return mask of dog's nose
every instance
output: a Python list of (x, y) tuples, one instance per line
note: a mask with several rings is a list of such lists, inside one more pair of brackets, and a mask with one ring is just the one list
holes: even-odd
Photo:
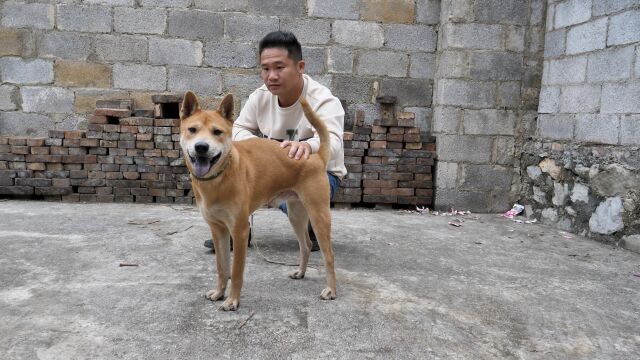
[(197, 142), (194, 147), (197, 154), (205, 154), (207, 153), (209, 149), (209, 145), (207, 143), (203, 142)]

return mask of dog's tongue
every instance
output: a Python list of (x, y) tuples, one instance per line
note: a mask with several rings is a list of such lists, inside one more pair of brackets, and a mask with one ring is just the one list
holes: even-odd
[(211, 165), (209, 159), (205, 158), (196, 158), (196, 160), (194, 163), (194, 171), (196, 176), (199, 177), (203, 177), (209, 172)]

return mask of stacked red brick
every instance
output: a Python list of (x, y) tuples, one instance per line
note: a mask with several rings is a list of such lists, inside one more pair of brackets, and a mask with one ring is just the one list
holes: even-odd
[(133, 110), (133, 100), (98, 101), (94, 115), (90, 118), (87, 131), (50, 131), (48, 139), (32, 139), (17, 137), (0, 137), (0, 195), (42, 195), (49, 199), (60, 199), (68, 201), (192, 203), (190, 180), (182, 159), (179, 144), (179, 125), (178, 112), (180, 97), (172, 95), (153, 96), (156, 110)]
[(382, 97), (377, 100), (381, 106), (381, 118), (375, 121), (371, 131), (369, 148), (364, 159), (362, 178), (363, 194), (363, 202), (375, 204), (428, 205), (432, 205), (433, 193), (432, 168), (434, 164), (435, 144), (434, 139), (422, 139), (420, 128), (415, 126), (415, 114), (406, 112), (394, 114), (395, 97)]
[(371, 130), (371, 125), (364, 125), (364, 112), (358, 110), (354, 124), (353, 132), (345, 132), (343, 138), (344, 147), (345, 163), (348, 173), (346, 178), (342, 180), (340, 188), (337, 191), (333, 199), (334, 203), (359, 204), (362, 200), (362, 164), (365, 153), (369, 146)]

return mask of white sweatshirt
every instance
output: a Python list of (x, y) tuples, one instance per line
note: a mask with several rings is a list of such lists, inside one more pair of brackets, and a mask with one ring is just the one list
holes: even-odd
[[(254, 137), (260, 133), (265, 137), (278, 140), (285, 140), (289, 139), (306, 141), (311, 147), (313, 154), (318, 151), (320, 143), (318, 134), (305, 117), (299, 101), (286, 108), (280, 107), (277, 96), (272, 94), (264, 84), (252, 93), (243, 107), (233, 126), (233, 140), (238, 141)], [(329, 161), (327, 170), (342, 179), (347, 173), (344, 163), (343, 137), (344, 127), (344, 111), (339, 100), (331, 94), (330, 90), (317, 82), (307, 75), (303, 74), (304, 84), (302, 96), (306, 96), (308, 103), (326, 125), (330, 135), (331, 156)], [(289, 134), (293, 134), (291, 139)]]

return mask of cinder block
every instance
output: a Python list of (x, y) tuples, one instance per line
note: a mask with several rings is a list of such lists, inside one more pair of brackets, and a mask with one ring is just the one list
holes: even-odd
[(12, 85), (0, 85), (0, 110), (16, 110), (18, 101), (18, 88)]
[(468, 190), (510, 190), (513, 178), (513, 170), (507, 167), (492, 165), (485, 165), (463, 164), (461, 167), (461, 184), (460, 189), (467, 191)]
[(114, 64), (113, 69), (113, 80), (115, 88), (149, 90), (166, 90), (166, 69), (163, 67), (159, 67), (147, 65), (129, 64)]
[(495, 104), (495, 93), (496, 89), (493, 83), (482, 82), (451, 79), (440, 79), (437, 83), (436, 99), (438, 105), (448, 105), (483, 108), (493, 107)]
[(390, 24), (387, 29), (385, 46), (392, 49), (398, 50), (434, 52), (436, 48), (437, 40), (437, 34), (432, 26), (416, 25)]
[(565, 86), (561, 88), (560, 105), (560, 113), (594, 113), (599, 107), (600, 103), (601, 85), (576, 85), (574, 86)]
[(216, 11), (239, 11), (243, 12), (248, 10), (248, 0), (236, 0), (232, 1), (224, 0), (195, 0), (194, 8)]
[(258, 55), (256, 45), (249, 43), (212, 42), (209, 42), (205, 49), (205, 56), (204, 60), (205, 64), (216, 67), (241, 68), (254, 68), (257, 64)]
[(127, 6), (132, 7), (134, 6), (136, 1), (134, 0), (84, 0), (83, 3), (88, 4), (100, 5), (115, 6)]
[(443, 78), (457, 78), (466, 77), (470, 75), (469, 58), (469, 53), (465, 51), (458, 51), (446, 50), (441, 52), (440, 52), (438, 61), (437, 72), (437, 76)]
[(618, 115), (606, 114), (578, 114), (576, 117), (576, 140), (608, 144), (618, 144), (620, 126), (620, 120)]
[(111, 69), (108, 65), (71, 61), (57, 61), (54, 67), (56, 85), (68, 87), (89, 87), (106, 88), (111, 86)]
[(566, 46), (566, 29), (561, 29), (561, 30), (546, 32), (545, 36), (544, 49), (544, 58), (551, 58), (558, 57), (564, 55)]
[[(509, 51), (518, 52), (523, 52), (525, 49), (525, 32), (526, 28), (523, 26), (510, 26), (506, 28), (506, 32), (505, 49)], [(538, 37), (541, 37), (540, 32), (535, 28), (530, 28), (529, 33), (529, 40), (530, 46), (536, 42)], [(538, 51), (538, 50), (534, 45), (534, 53)]]
[(620, 144), (625, 145), (640, 145), (640, 115), (624, 115), (621, 117), (620, 136)]
[(594, 2), (592, 12), (593, 10), (593, 17), (597, 16), (609, 14), (631, 7), (638, 4), (637, 0), (598, 0)]
[(560, 87), (543, 86), (540, 92), (539, 101), (539, 106), (538, 111), (541, 113), (556, 113), (559, 111), (560, 97)]
[(198, 66), (202, 65), (203, 53), (202, 43), (198, 41), (192, 41), (180, 39), (151, 38), (149, 41), (149, 62), (154, 65), (167, 65), (165, 64), (182, 65)]
[(232, 41), (239, 41), (254, 42), (260, 39), (268, 33), (279, 29), (279, 22), (277, 17), (256, 16), (248, 15), (242, 15), (234, 14), (225, 17), (225, 35)]
[(564, 2), (558, 3), (555, 7), (555, 20), (554, 24), (555, 28), (560, 28), (588, 21), (591, 17), (592, 0), (569, 0)]
[(20, 84), (47, 84), (53, 82), (53, 61), (39, 59), (29, 60), (25, 60), (21, 58), (11, 57), (0, 58), (0, 74), (3, 81), (4, 82)]
[(514, 135), (515, 126), (517, 121), (517, 116), (513, 111), (509, 111), (492, 109), (484, 109), (480, 110), (464, 110), (464, 134), (483, 135)]
[(569, 140), (573, 139), (573, 136), (575, 124), (575, 115), (565, 114), (540, 114), (538, 118), (537, 129), (538, 135), (543, 138), (557, 140)]
[(410, 64), (409, 75), (411, 78), (424, 79), (433, 79), (436, 67), (436, 55), (429, 53), (411, 53), (410, 56)]
[(122, 33), (157, 34), (163, 34), (167, 24), (167, 11), (163, 9), (129, 8), (116, 7), (114, 10), (114, 31)]
[(328, 72), (333, 73), (342, 73), (349, 74), (353, 72), (354, 55), (352, 49), (345, 47), (334, 47), (336, 46), (328, 48), (328, 60), (327, 62)]
[(359, 0), (308, 0), (308, 10), (309, 16), (316, 17), (321, 17), (335, 19), (342, 19), (357, 20), (359, 17)]
[(383, 78), (380, 83), (380, 91), (379, 95), (384, 96), (389, 95), (398, 97), (396, 105), (401, 107), (414, 106), (422, 106), (427, 107), (431, 105), (432, 97), (432, 90), (431, 81), (424, 79), (405, 79)]
[(373, 90), (373, 80), (361, 76), (341, 75), (334, 75), (332, 91), (334, 95), (342, 100), (352, 103), (366, 103), (371, 101)]
[(442, 161), (480, 163), (488, 163), (491, 159), (492, 148), (491, 145), (491, 138), (487, 137), (482, 137), (462, 135), (438, 135), (438, 146), (437, 151), (438, 159)]
[(67, 5), (57, 5), (57, 28), (63, 30), (85, 32), (106, 33), (112, 30), (111, 24), (112, 20), (111, 9), (108, 7), (89, 5), (91, 6)]
[(499, 25), (492, 25), (472, 23), (447, 23), (441, 28), (443, 32), (443, 49), (459, 48), (466, 49), (495, 49), (497, 50), (501, 48), (502, 40), (503, 27)]
[(373, 75), (397, 77), (406, 77), (407, 75), (409, 63), (409, 57), (405, 54), (388, 51), (376, 51), (367, 51), (360, 53), (358, 58), (357, 73), (361, 75)]
[(634, 47), (630, 46), (624, 48), (610, 49), (592, 54), (588, 56), (587, 81), (591, 82), (612, 81), (622, 80), (630, 78), (632, 73), (632, 67), (634, 56)]
[(63, 88), (53, 87), (28, 87), (26, 86), (21, 88), (22, 107), (23, 111), (28, 112), (61, 113), (70, 113), (74, 112), (74, 95), (72, 91)]
[(410, 23), (414, 22), (415, 16), (415, 7), (414, 0), (362, 0), (360, 3), (360, 15), (362, 20), (386, 23)]
[(146, 62), (148, 54), (148, 41), (146, 37), (140, 36), (116, 35), (99, 35), (95, 41), (95, 49), (97, 59), (101, 61), (119, 61)]
[(183, 93), (189, 90), (193, 91), (197, 94), (202, 96), (207, 95), (219, 95), (222, 89), (222, 81), (220, 71), (216, 69), (181, 66), (169, 67), (168, 80), (168, 89), (173, 92)]
[(505, 108), (518, 108), (521, 102), (521, 88), (522, 84), (518, 81), (500, 82), (498, 89), (498, 106)]
[(640, 113), (640, 91), (640, 80), (631, 80), (625, 83), (607, 83), (603, 84), (602, 92), (601, 109), (601, 113)]
[(523, 71), (523, 55), (518, 53), (506, 52), (481, 52), (472, 54), (470, 60), (470, 68), (471, 78), (477, 80), (488, 80), (492, 81), (499, 80), (521, 80)]
[(438, 24), (440, 21), (440, 12), (441, 14), (440, 5), (441, 0), (417, 0), (416, 7), (416, 22), (420, 23), (433, 24)]
[(436, 106), (434, 109), (433, 121), (433, 125), (431, 130), (435, 133), (450, 134), (456, 134), (460, 127), (460, 123), (462, 118), (460, 109), (456, 107), (452, 107)]
[(504, 165), (513, 165), (516, 156), (515, 149), (515, 139), (512, 137), (506, 137), (503, 136), (495, 138), (494, 143), (494, 152), (495, 156), (493, 161), (497, 164)]
[(21, 56), (23, 51), (23, 31), (9, 28), (0, 28), (0, 44), (3, 46), (0, 46), (0, 56)]
[(191, 0), (141, 0), (141, 5), (145, 7), (174, 7), (185, 8), (191, 5)]
[(448, 210), (452, 208), (469, 210), (473, 212), (483, 212), (490, 211), (490, 196), (492, 195), (485, 191), (462, 191), (455, 189), (443, 189), (437, 188), (435, 195), (434, 203), (436, 209)]
[(549, 68), (546, 80), (543, 77), (543, 84), (548, 85), (564, 85), (574, 83), (580, 83), (584, 82), (586, 78), (587, 58), (586, 56), (580, 56), (569, 58), (549, 61)]
[(217, 40), (223, 38), (224, 28), (224, 23), (222, 15), (210, 11), (194, 10), (176, 10), (169, 13), (168, 24), (168, 34), (172, 36), (184, 39), (197, 40), (201, 39), (206, 40)]
[(603, 18), (573, 27), (567, 32), (566, 49), (566, 54), (574, 54), (606, 48), (607, 18)]
[(384, 31), (381, 25), (376, 23), (341, 20), (336, 20), (333, 24), (332, 33), (333, 31), (333, 37), (336, 42), (344, 45), (368, 48), (379, 48), (383, 46), (384, 40)]
[(305, 60), (305, 73), (312, 75), (318, 75), (326, 73), (326, 66), (325, 62), (326, 56), (326, 49), (323, 47), (307, 47), (303, 46), (302, 49), (303, 56)]
[(626, 44), (640, 41), (640, 10), (632, 10), (611, 17), (610, 19), (608, 32), (607, 45), (615, 45)]
[(86, 60), (90, 54), (91, 48), (91, 37), (75, 33), (59, 32), (50, 32), (42, 35), (41, 41), (38, 42), (38, 53), (40, 57), (52, 57), (76, 60)]
[(269, 1), (257, 0), (249, 0), (249, 10), (253, 13), (261, 15), (268, 15), (284, 17), (302, 17), (306, 15), (305, 5), (306, 1), (292, 0), (273, 0)]
[(26, 3), (5, 2), (2, 8), (2, 19), (0, 23), (2, 26), (16, 28), (52, 29), (54, 26), (54, 16), (55, 10), (53, 5), (37, 3)]
[(262, 79), (257, 75), (248, 75), (228, 73), (223, 73), (223, 93), (229, 92), (242, 99), (247, 98), (254, 90), (263, 85)]
[(290, 31), (294, 33), (301, 44), (316, 44), (323, 45), (329, 43), (331, 36), (331, 23), (329, 20), (321, 19), (308, 19), (286, 18), (282, 18), (280, 21), (280, 29), (284, 31)]
[(492, 0), (476, 0), (474, 6), (476, 20), (483, 23), (489, 23), (493, 24), (498, 23), (506, 24), (527, 25), (528, 4), (529, 5), (527, 0), (514, 0), (510, 1)]

